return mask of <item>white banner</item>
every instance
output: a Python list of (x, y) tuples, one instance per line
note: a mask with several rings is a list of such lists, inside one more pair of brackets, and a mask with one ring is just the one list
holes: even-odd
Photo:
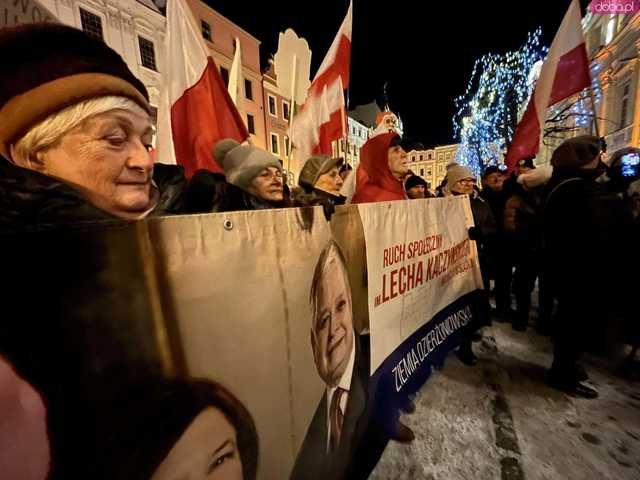
[(482, 282), (475, 242), (469, 240), (468, 228), (474, 224), (468, 197), (450, 197), (443, 199), (433, 199), (359, 205), (366, 241), (369, 295), (369, 321), (371, 336), (371, 369), (373, 374), (389, 356), (411, 336), (433, 319), (436, 315), (461, 297), (482, 288)]

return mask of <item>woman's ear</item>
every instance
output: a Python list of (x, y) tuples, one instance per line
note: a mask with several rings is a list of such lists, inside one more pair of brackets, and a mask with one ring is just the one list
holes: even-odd
[(10, 145), (10, 151), (11, 161), (18, 166), (24, 168), (41, 172), (45, 172), (45, 153), (44, 149), (39, 150), (30, 154), (26, 154), (23, 149), (17, 149), (14, 145)]

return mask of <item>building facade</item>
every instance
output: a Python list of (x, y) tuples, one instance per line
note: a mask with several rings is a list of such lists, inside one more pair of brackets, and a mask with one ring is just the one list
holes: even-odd
[(410, 164), (410, 170), (415, 174), (423, 177), (428, 184), (430, 189), (433, 189), (440, 185), (446, 174), (446, 166), (454, 161), (458, 146), (456, 143), (452, 145), (438, 146), (432, 149), (422, 150), (413, 150), (407, 153)]
[[(541, 164), (548, 163), (555, 148), (566, 138), (583, 134), (598, 134), (606, 139), (609, 154), (628, 146), (640, 147), (640, 12), (633, 15), (595, 15), (589, 12), (583, 20), (583, 29), (586, 41), (596, 101), (596, 114), (598, 118), (598, 133), (590, 119), (578, 114), (583, 111), (591, 114), (591, 103), (588, 99), (568, 117), (564, 125), (567, 130), (554, 134), (554, 138), (545, 138), (537, 162)], [(578, 96), (574, 96), (551, 109), (551, 112), (575, 106)]]
[(227, 84), (235, 51), (235, 38), (239, 39), (241, 48), (242, 60), (242, 69), (244, 80), (244, 98), (240, 110), (244, 112), (245, 122), (249, 131), (253, 145), (267, 150), (267, 138), (265, 126), (263, 89), (259, 55), (260, 41), (228, 19), (201, 1), (197, 0), (186, 0), (193, 14), (208, 48), (221, 73), (223, 79)]
[(295, 176), (291, 167), (291, 145), (288, 132), (290, 125), (292, 103), (290, 98), (279, 88), (273, 62), (270, 61), (269, 68), (264, 72), (262, 80), (264, 106), (263, 104), (267, 143), (267, 149), (281, 160), (285, 169), (289, 177), (288, 181), (291, 185), (295, 180)]
[(360, 161), (360, 149), (365, 144), (369, 137), (369, 128), (349, 116), (348, 117), (348, 135), (347, 139), (341, 139), (333, 143), (333, 155), (344, 158), (346, 163), (350, 165), (355, 169), (358, 165)]
[(159, 104), (159, 97), (163, 79), (162, 74), (164, 70), (162, 47), (164, 43), (166, 28), (166, 20), (152, 0), (40, 0), (41, 4), (53, 14), (59, 22), (78, 28), (93, 36), (102, 40), (121, 55), (134, 75), (143, 82), (149, 91), (150, 101), (155, 115)]

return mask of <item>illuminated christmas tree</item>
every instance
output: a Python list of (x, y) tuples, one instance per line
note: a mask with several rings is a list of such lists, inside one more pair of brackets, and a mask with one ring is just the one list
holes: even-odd
[(500, 163), (504, 152), (511, 142), (518, 122), (524, 112), (539, 73), (542, 62), (548, 52), (547, 48), (540, 45), (541, 30), (539, 27), (535, 32), (529, 33), (526, 42), (518, 50), (501, 54), (488, 54), (476, 60), (471, 76), (464, 94), (455, 99), (456, 113), (453, 118), (454, 136), (458, 141), (459, 145), (455, 161), (468, 167), (478, 175), (488, 166)]

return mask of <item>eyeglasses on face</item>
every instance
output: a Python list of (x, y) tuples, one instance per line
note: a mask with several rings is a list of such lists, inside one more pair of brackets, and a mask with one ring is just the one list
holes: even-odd
[(272, 178), (282, 181), (285, 177), (284, 173), (278, 170), (275, 170), (265, 169), (257, 176), (259, 177), (266, 180), (270, 180)]

